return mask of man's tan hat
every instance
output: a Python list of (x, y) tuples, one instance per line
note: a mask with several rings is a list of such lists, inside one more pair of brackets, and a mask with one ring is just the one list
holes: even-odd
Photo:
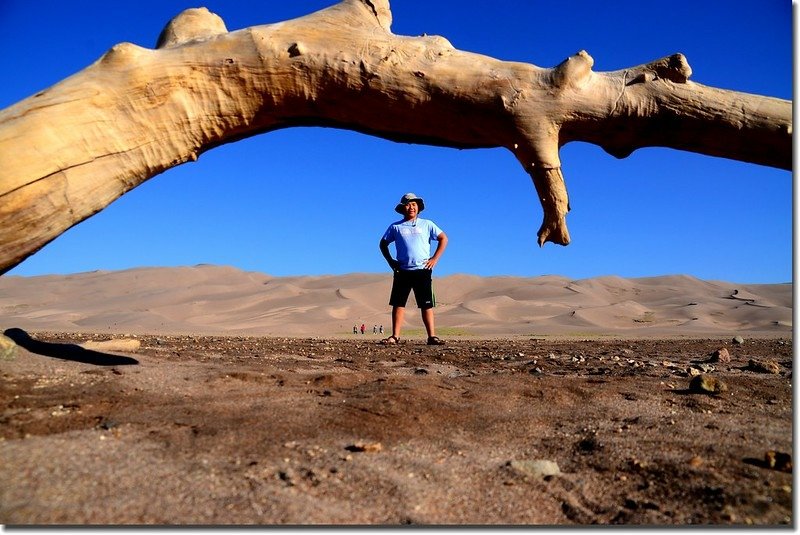
[(401, 214), (405, 214), (403, 207), (414, 200), (418, 204), (418, 213), (424, 211), (424, 203), (423, 199), (417, 196), (413, 193), (406, 193), (401, 199), (399, 203), (395, 208), (395, 211)]

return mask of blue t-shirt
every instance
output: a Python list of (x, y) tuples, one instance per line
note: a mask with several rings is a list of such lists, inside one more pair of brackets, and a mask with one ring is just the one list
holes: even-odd
[(431, 254), (430, 242), (438, 239), (438, 235), (443, 232), (436, 224), (429, 220), (417, 217), (414, 221), (398, 221), (391, 224), (383, 235), (382, 239), (389, 243), (394, 242), (397, 252), (397, 259), (400, 265), (400, 269), (405, 270), (423, 269)]

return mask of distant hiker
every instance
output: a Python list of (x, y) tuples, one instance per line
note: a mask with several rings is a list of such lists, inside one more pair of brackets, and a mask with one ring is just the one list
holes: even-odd
[(365, 324), (362, 323), (360, 329), (362, 335), (366, 334), (365, 333), (365, 328), (366, 330)]
[(358, 328), (355, 324), (353, 327), (353, 334), (358, 334)]
[(381, 334), (381, 336), (384, 332), (383, 325), (380, 325), (379, 328), (379, 334)]
[[(381, 342), (385, 344), (395, 344), (399, 342), (408, 298), (412, 289), (428, 335), (427, 341), (428, 345), (441, 345), (445, 343), (435, 335), (434, 316), (435, 299), (432, 284), (432, 271), (446, 248), (448, 241), (446, 234), (432, 221), (418, 217), (419, 213), (424, 210), (424, 200), (412, 193), (408, 193), (401, 198), (394, 210), (403, 216), (402, 220), (392, 223), (383, 235), (379, 245), (382, 254), (393, 271), (393, 283), (389, 303), (392, 307), (392, 335)], [(392, 258), (389, 248), (390, 243), (395, 243), (397, 259)], [(437, 249), (431, 257), (430, 241), (438, 241)]]
[(373, 325), (373, 334), (377, 334), (377, 325)]

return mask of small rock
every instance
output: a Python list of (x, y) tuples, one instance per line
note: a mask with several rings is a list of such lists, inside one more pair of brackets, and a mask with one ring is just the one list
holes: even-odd
[(295, 486), (294, 477), (294, 473), (290, 468), (285, 471), (278, 471), (277, 475), (279, 479), (285, 482), (289, 486)]
[(726, 504), (722, 510), (722, 519), (727, 522), (732, 523), (738, 523), (738, 517), (735, 512), (734, 508), (730, 504)]
[(14, 360), (17, 355), (17, 344), (10, 338), (4, 335), (0, 334), (0, 360)]
[(576, 446), (579, 451), (583, 453), (592, 453), (599, 450), (603, 449), (604, 445), (598, 441), (596, 435), (592, 434), (584, 438), (578, 442)]
[(704, 461), (701, 457), (697, 456), (693, 456), (689, 461), (689, 465), (695, 468), (696, 468), (702, 465)]
[(722, 381), (712, 376), (705, 374), (701, 374), (694, 377), (689, 384), (690, 391), (698, 393), (711, 394), (720, 394), (727, 391), (728, 389), (727, 385)]
[(98, 429), (107, 430), (113, 429), (119, 425), (116, 421), (102, 417), (101, 416), (97, 426)]
[(728, 352), (727, 348), (722, 347), (714, 351), (711, 355), (710, 362), (722, 362), (727, 363), (731, 361), (731, 357), (729, 352)]
[(640, 502), (634, 499), (628, 498), (623, 502), (623, 506), (628, 509), (635, 510), (644, 509), (655, 510), (659, 510), (659, 506), (653, 502), (646, 501)]
[(650, 466), (648, 462), (633, 458), (628, 460), (629, 467), (635, 471), (640, 472), (645, 470)]
[(352, 452), (357, 452), (376, 453), (382, 451), (382, 445), (380, 442), (370, 443), (359, 442), (354, 444), (346, 446), (345, 449)]
[(737, 345), (741, 345), (744, 343), (744, 339), (741, 336), (737, 335), (732, 339), (732, 343)]
[(747, 369), (757, 372), (762, 373), (778, 374), (780, 371), (780, 366), (776, 361), (772, 360), (761, 361), (750, 358)]
[(791, 473), (792, 471), (792, 459), (791, 454), (770, 450), (765, 453), (765, 462), (768, 467), (779, 471)]
[(513, 470), (523, 476), (529, 476), (537, 478), (545, 478), (554, 476), (560, 474), (560, 469), (556, 462), (548, 460), (543, 460), (512, 460), (506, 464)]
[(690, 366), (687, 370), (688, 374), (692, 376), (696, 376), (700, 375), (704, 373), (707, 374), (712, 372), (716, 369), (713, 365), (706, 363), (701, 363), (694, 365)]

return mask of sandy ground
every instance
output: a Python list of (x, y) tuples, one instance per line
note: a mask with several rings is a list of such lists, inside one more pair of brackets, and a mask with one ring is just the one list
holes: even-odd
[[(371, 327), (388, 324), (390, 276), (378, 274), (279, 278), (214, 265), (187, 268), (154, 268), (43, 277), (0, 277), (0, 331), (17, 343), (0, 357), (0, 523), (11, 525), (230, 525), (591, 525), (792, 525), (792, 284), (745, 285), (676, 276), (633, 279), (606, 277), (591, 279), (450, 276), (436, 279), (438, 332), (449, 344), (439, 347), (425, 345), (418, 316), (411, 313), (401, 346), (381, 346)], [(366, 324), (367, 335), (352, 335), (352, 326)], [(697, 388), (700, 375), (711, 392)]]
[[(0, 326), (35, 331), (58, 331), (96, 333), (209, 334), (306, 337), (347, 335), (363, 323), (370, 334), (374, 326), (390, 327), (388, 299), (392, 282), (391, 274), (356, 274), (332, 276), (279, 277), (222, 266), (202, 266), (179, 268), (144, 268), (113, 272), (102, 271), (62, 276), (24, 277), (0, 276)], [(612, 276), (575, 280), (560, 276), (520, 277), (485, 277), (454, 275), (434, 278), (437, 323), (445, 335), (483, 337), (562, 335), (574, 337), (615, 334), (628, 337), (791, 336), (793, 321), (792, 284), (740, 284), (703, 280), (683, 275), (630, 279)], [(408, 327), (418, 332), (423, 328), (412, 297), (409, 302)]]
[[(565, 525), (614, 524), (643, 525), (788, 525), (792, 524), (792, 474), (784, 454), (792, 454), (792, 338), (745, 338), (741, 345), (727, 338), (650, 339), (523, 337), (451, 339), (446, 347), (433, 347), (413, 338), (398, 346), (381, 346), (373, 336), (312, 338), (166, 335), (135, 335), (141, 348), (129, 353), (82, 349), (77, 343), (114, 337), (102, 334), (7, 331), (20, 344), (16, 356), (1, 361), (0, 520), (3, 524), (316, 525), (347, 524), (386, 525)], [(703, 373), (728, 387), (718, 394), (696, 392), (692, 378)], [(715, 350), (727, 348), (731, 362), (714, 360)]]

